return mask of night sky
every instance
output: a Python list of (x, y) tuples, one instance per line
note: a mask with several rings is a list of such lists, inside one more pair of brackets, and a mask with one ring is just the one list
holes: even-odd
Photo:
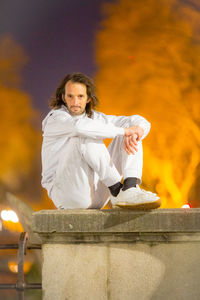
[(100, 27), (100, 23), (103, 17), (101, 6), (104, 2), (114, 2), (114, 0), (47, 0), (19, 0), (15, 1), (11, 0), (1, 0), (0, 5), (0, 38), (9, 35), (19, 44), (20, 44), (28, 57), (29, 61), (24, 68), (22, 75), (23, 80), (21, 89), (27, 92), (31, 97), (35, 108), (41, 111), (42, 116), (46, 114), (48, 110), (48, 103), (49, 99), (54, 93), (57, 86), (60, 81), (67, 73), (80, 71), (85, 73), (92, 77), (95, 73), (97, 69), (95, 62), (95, 37), (96, 33)]

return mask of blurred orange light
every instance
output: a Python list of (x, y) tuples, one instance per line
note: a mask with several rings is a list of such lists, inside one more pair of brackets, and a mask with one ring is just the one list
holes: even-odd
[(8, 262), (8, 266), (11, 272), (16, 273), (18, 272), (18, 267), (17, 263), (10, 261), (12, 262)]
[(19, 219), (16, 213), (12, 210), (2, 210), (0, 214), (1, 218), (3, 222), (3, 227), (9, 230), (13, 231), (22, 232), (24, 231), (23, 227), (19, 221)]
[(191, 208), (191, 205), (187, 203), (188, 204), (184, 204), (181, 208)]
[(19, 221), (17, 214), (12, 210), (2, 210), (1, 212), (1, 216), (2, 220), (6, 221), (10, 221), (16, 223), (20, 222)]
[[(16, 273), (18, 272), (18, 264), (16, 262), (10, 261), (9, 263), (8, 261), (8, 266), (11, 272)], [(26, 261), (25, 263), (24, 261), (24, 273), (28, 273), (32, 265), (32, 262), (30, 262)]]

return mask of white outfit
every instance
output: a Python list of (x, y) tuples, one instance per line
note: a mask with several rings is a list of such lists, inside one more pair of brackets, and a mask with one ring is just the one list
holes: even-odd
[[(135, 115), (128, 117), (106, 115), (100, 112), (93, 111), (93, 115), (91, 119), (85, 114), (78, 116), (71, 116), (64, 105), (59, 109), (55, 110), (51, 110), (42, 123), (43, 131), (42, 158), (42, 186), (47, 189), (49, 196), (58, 208), (72, 209), (77, 208), (99, 208), (103, 207), (108, 199), (109, 193), (108, 187), (113, 185), (121, 180), (121, 176), (125, 177), (138, 177), (141, 181), (143, 156), (142, 153), (142, 142), (138, 142), (138, 151), (133, 155), (127, 155), (123, 147), (124, 128), (132, 126), (138, 125), (144, 129), (144, 133), (143, 138), (147, 135), (150, 129), (150, 123), (141, 116)], [(103, 138), (113, 138), (113, 140), (107, 149), (103, 142)]]

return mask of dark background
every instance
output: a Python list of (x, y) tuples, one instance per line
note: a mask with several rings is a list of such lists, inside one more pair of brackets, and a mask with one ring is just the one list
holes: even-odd
[(57, 85), (66, 74), (72, 72), (84, 72), (92, 77), (95, 73), (97, 69), (95, 62), (95, 35), (100, 27), (100, 22), (103, 18), (102, 7), (103, 3), (115, 2), (112, 0), (60, 0), (59, 1), (51, 0), (46, 1), (42, 0), (20, 0), (16, 1), (8, 0), (1, 0), (0, 5), (0, 39), (6, 35), (10, 35), (15, 41), (21, 45), (29, 59), (23, 70), (22, 75), (23, 80), (21, 86), (22, 90), (26, 91), (32, 98), (33, 104), (35, 108), (41, 111), (43, 117), (48, 110), (48, 103), (49, 99), (54, 93)]

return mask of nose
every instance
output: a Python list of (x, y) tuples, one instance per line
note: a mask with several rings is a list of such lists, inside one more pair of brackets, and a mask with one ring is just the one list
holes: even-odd
[(79, 104), (79, 100), (78, 97), (74, 97), (72, 103), (72, 104), (76, 106), (77, 105)]

